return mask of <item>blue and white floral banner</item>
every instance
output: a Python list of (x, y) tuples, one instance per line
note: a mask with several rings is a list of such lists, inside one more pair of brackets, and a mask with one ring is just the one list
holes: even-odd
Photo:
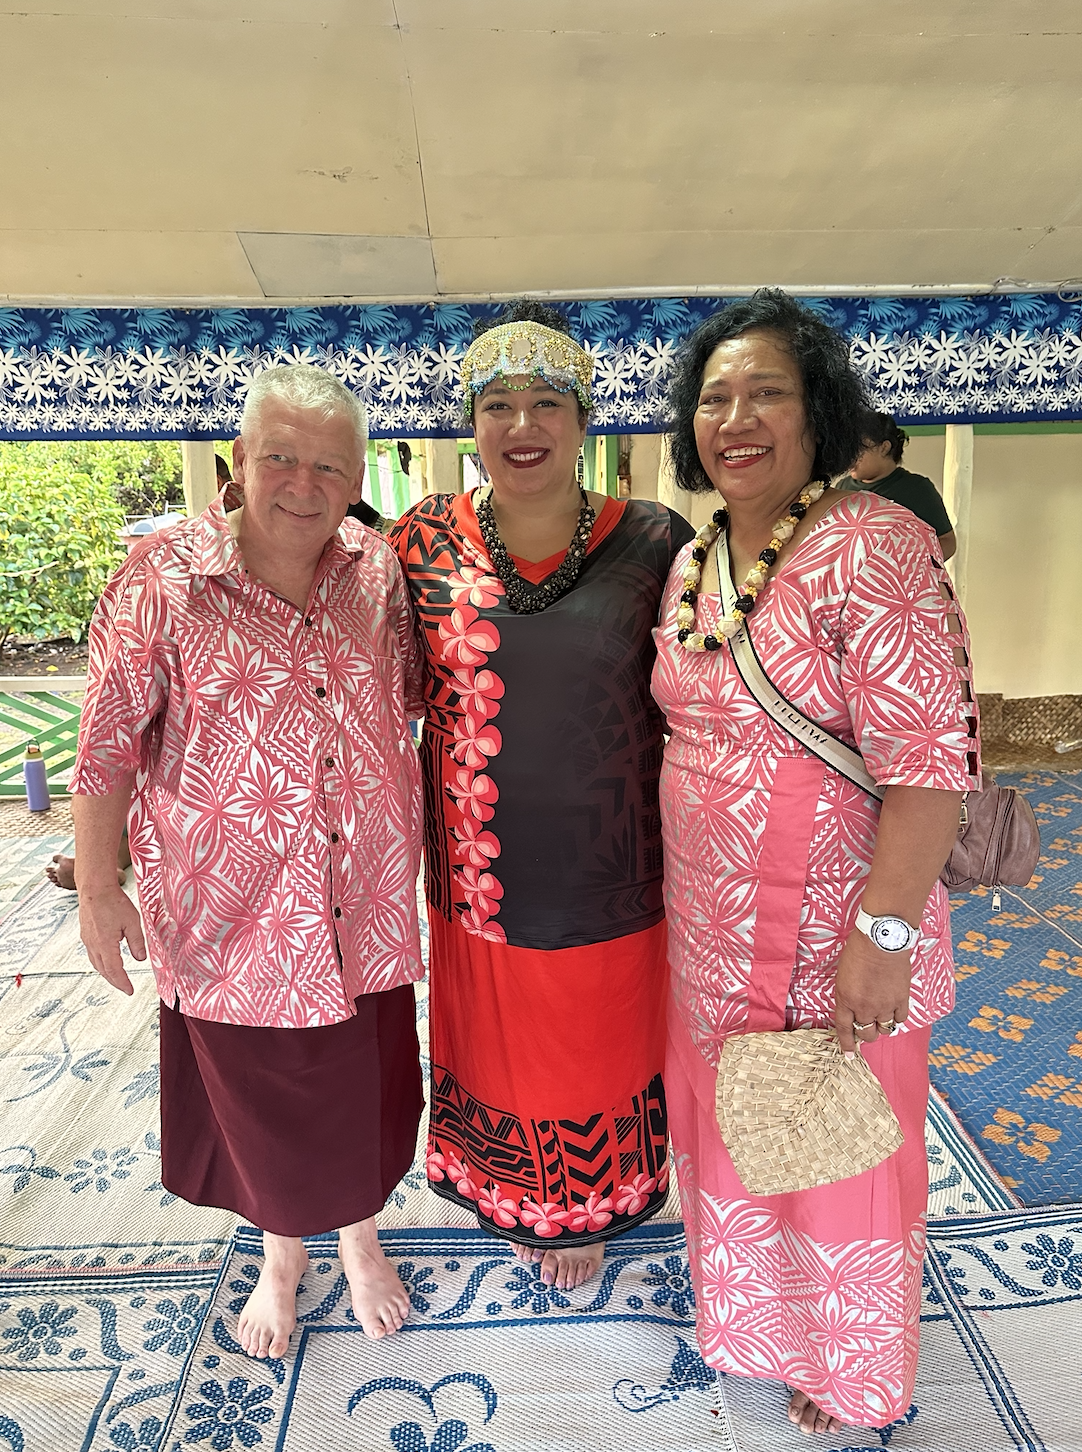
[[(278, 362), (312, 362), (331, 369), (366, 402), (373, 437), (452, 436), (463, 433), (456, 373), (475, 317), (499, 311), (492, 305), (430, 304), (234, 309), (0, 309), (0, 438), (223, 438), (234, 434), (246, 385), (256, 371)], [(1082, 418), (1082, 298), (1045, 293), (960, 297), (821, 298), (805, 300), (850, 340), (853, 359), (866, 374), (880, 406), (907, 423), (1044, 421)], [(654, 432), (666, 378), (679, 340), (726, 300), (700, 297), (580, 301), (563, 304), (574, 332), (597, 358), (592, 432)]]

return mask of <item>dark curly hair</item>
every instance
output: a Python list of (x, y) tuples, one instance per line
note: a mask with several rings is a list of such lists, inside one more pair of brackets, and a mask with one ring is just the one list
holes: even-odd
[(571, 330), (566, 316), (557, 309), (530, 298), (522, 297), (509, 301), (497, 316), (476, 318), (473, 323), (472, 334), (473, 339), (498, 326), (513, 322), (530, 321), (571, 336)]
[(676, 482), (685, 490), (702, 493), (714, 487), (702, 467), (695, 438), (694, 423), (705, 365), (718, 345), (753, 330), (768, 330), (777, 334), (798, 365), (803, 383), (805, 407), (816, 443), (812, 477), (825, 482), (848, 470), (864, 446), (864, 423), (871, 406), (862, 379), (849, 360), (847, 341), (810, 309), (780, 289), (762, 287), (749, 298), (728, 304), (710, 317), (680, 345), (667, 394), (667, 427)]
[(863, 439), (866, 446), (876, 447), (887, 441), (891, 447), (891, 458), (895, 463), (899, 463), (908, 440), (908, 436), (895, 422), (890, 414), (878, 412), (870, 412), (864, 416), (863, 429)]
[[(471, 334), (474, 340), (495, 327), (512, 322), (530, 321), (573, 337), (569, 323), (565, 315), (557, 309), (533, 299), (524, 297), (510, 300), (496, 316), (475, 318)], [(576, 395), (580, 423), (587, 417), (586, 411)], [(468, 425), (471, 421), (464, 416), (465, 421)]]

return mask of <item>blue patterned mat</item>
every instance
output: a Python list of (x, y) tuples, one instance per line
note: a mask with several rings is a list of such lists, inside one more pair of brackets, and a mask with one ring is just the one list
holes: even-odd
[(935, 1026), (931, 1043), (931, 1078), (1004, 1180), (1027, 1206), (1082, 1201), (1082, 775), (1034, 771), (999, 777), (1028, 796), (1041, 826), (1043, 853), (1031, 884), (1025, 889), (1004, 890), (1000, 912), (993, 911), (991, 891), (983, 888), (951, 900), (958, 988), (955, 1014)]
[[(387, 1249), (414, 1301), (403, 1332), (379, 1344), (366, 1339), (353, 1319), (332, 1239), (314, 1238), (300, 1298), (301, 1323), (285, 1358), (256, 1363), (246, 1358), (235, 1341), (236, 1318), (260, 1269), (260, 1237), (242, 1228), (219, 1275), (195, 1270), (96, 1283), (72, 1276), (7, 1283), (4, 1353), (15, 1364), (6, 1386), (17, 1395), (0, 1433), (17, 1452), (251, 1452), (650, 1452), (795, 1452), (809, 1443), (785, 1421), (786, 1389), (779, 1383), (726, 1377), (719, 1384), (696, 1352), (686, 1256), (680, 1226), (646, 1226), (622, 1237), (596, 1281), (567, 1295), (542, 1286), (535, 1267), (521, 1266), (498, 1242), (476, 1230), (403, 1230), (386, 1233)], [(1082, 1443), (1082, 1405), (1063, 1391), (1082, 1374), (1082, 1206), (944, 1220), (931, 1227), (925, 1277), (921, 1361), (914, 1404), (904, 1418), (879, 1432), (854, 1429), (815, 1442), (825, 1452), (1008, 1452), (1075, 1452)]]

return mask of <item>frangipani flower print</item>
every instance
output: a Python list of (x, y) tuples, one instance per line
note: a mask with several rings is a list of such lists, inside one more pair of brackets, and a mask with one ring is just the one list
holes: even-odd
[(518, 1202), (502, 1191), (498, 1185), (492, 1185), (482, 1191), (478, 1197), (478, 1210), (503, 1228), (513, 1227), (518, 1221)]
[(481, 609), (494, 605), (503, 592), (503, 587), (498, 577), (475, 566), (463, 565), (460, 569), (448, 575), (447, 581), (452, 601), (458, 605), (468, 604)]
[(486, 661), (488, 655), (498, 647), (499, 637), (495, 627), (488, 622), (480, 620), (477, 611), (471, 606), (453, 609), (449, 617), (438, 626), (440, 638), (444, 641), (444, 657), (450, 663), (457, 666), (476, 666)]

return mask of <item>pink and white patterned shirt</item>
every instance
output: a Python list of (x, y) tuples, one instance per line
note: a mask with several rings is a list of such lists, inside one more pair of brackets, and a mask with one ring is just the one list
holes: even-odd
[(347, 1020), (357, 996), (395, 987), (422, 977), (415, 887), (420, 855), (421, 805), (419, 769), (407, 717), (420, 715), (421, 669), (408, 598), (395, 553), (378, 534), (348, 519), (324, 550), (304, 613), (248, 575), (219, 499), (200, 516), (161, 533), (122, 564), (102, 595), (91, 626), (88, 680), (71, 791), (83, 795), (108, 795), (136, 774), (129, 834), (150, 958), (161, 998), (197, 1019), (263, 1027), (313, 1027)]

